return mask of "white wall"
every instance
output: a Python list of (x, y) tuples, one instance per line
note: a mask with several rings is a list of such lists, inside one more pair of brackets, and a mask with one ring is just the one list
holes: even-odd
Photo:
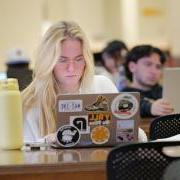
[(168, 14), (167, 25), (168, 41), (170, 45), (169, 45), (174, 56), (180, 57), (180, 25), (179, 21), (180, 17), (180, 1), (178, 0), (169, 0), (168, 3)]
[(59, 20), (70, 20), (77, 21), (85, 31), (91, 42), (92, 48), (95, 51), (101, 50), (106, 42), (113, 39), (121, 39), (128, 43), (130, 47), (136, 44), (143, 43), (151, 43), (160, 47), (171, 48), (173, 53), (178, 56), (180, 56), (180, 45), (178, 38), (180, 35), (180, 23), (177, 22), (180, 17), (180, 0), (101, 0), (0, 0), (0, 21), (1, 25), (0, 32), (0, 71), (5, 69), (4, 62), (6, 57), (5, 54), (7, 50), (13, 47), (23, 47), (29, 55), (33, 62), (34, 59), (34, 52), (41, 36), (42, 21), (47, 20), (53, 23)]
[(75, 21), (80, 24), (80, 25), (86, 33), (86, 34), (91, 41), (91, 44), (93, 44), (96, 46), (92, 47), (95, 51), (97, 47), (99, 42), (104, 38), (105, 34), (105, 28), (104, 9), (104, 0), (74, 0), (67, 0), (68, 14), (67, 20), (71, 20)]
[(1, 25), (0, 32), (0, 70), (2, 70), (6, 67), (3, 66), (6, 58), (6, 52), (10, 49), (14, 47), (23, 47), (30, 56), (32, 60), (33, 58), (33, 52), (35, 48), (36, 47), (40, 36), (41, 16), (41, 0), (0, 0), (0, 27)]
[(120, 4), (120, 0), (105, 0), (104, 3), (105, 8), (104, 12), (105, 26), (104, 32), (105, 34), (105, 40), (109, 40), (117, 38), (122, 36), (121, 15)]
[(165, 47), (165, 49), (168, 45), (168, 41), (167, 26), (168, 26), (167, 19), (167, 14), (168, 10), (167, 1), (169, 0), (159, 0), (155, 1), (139, 0), (139, 41), (143, 43), (149, 43), (163, 47)]
[(138, 42), (140, 34), (139, 33), (139, 16), (138, 11), (139, 5), (137, 0), (133, 0), (129, 1), (125, 0), (121, 0), (121, 3), (119, 7), (121, 13), (120, 16), (121, 20), (122, 18), (121, 25), (122, 35), (122, 39), (128, 43), (129, 45), (134, 44)]

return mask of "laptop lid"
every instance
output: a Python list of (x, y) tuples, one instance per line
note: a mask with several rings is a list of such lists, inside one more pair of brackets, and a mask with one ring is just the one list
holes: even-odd
[(168, 101), (172, 103), (174, 109), (174, 113), (180, 113), (180, 96), (178, 94), (180, 91), (180, 85), (179, 81), (180, 75), (180, 68), (164, 68), (163, 73), (163, 98), (167, 99)]
[(109, 146), (113, 146), (124, 142), (128, 142), (137, 141), (138, 136), (139, 104), (139, 93), (113, 93), (109, 94), (92, 94), (70, 95), (59, 95), (57, 103), (57, 142), (60, 147), (86, 147)]

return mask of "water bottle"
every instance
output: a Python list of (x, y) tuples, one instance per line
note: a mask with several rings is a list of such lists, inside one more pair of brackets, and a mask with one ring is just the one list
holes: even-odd
[(19, 149), (22, 147), (23, 143), (23, 131), (22, 110), (22, 102), (17, 79), (13, 78), (8, 78), (10, 79), (0, 80), (0, 149)]

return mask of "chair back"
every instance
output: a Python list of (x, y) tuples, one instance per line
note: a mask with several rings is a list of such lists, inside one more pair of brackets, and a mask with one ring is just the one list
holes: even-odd
[(107, 176), (108, 180), (158, 180), (162, 178), (165, 169), (171, 162), (175, 160), (180, 159), (180, 157), (172, 157), (166, 154), (163, 150), (166, 147), (174, 147), (179, 145), (180, 147), (180, 142), (175, 141), (177, 142), (155, 142), (139, 143), (125, 144), (113, 149), (109, 154), (107, 160)]
[(180, 134), (180, 114), (173, 114), (169, 115), (163, 116), (157, 118), (153, 120), (150, 126), (149, 135), (150, 133), (150, 140), (154, 140), (158, 139), (167, 138), (175, 135)]

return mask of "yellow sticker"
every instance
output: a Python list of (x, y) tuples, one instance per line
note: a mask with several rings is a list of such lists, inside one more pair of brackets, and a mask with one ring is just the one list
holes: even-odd
[(93, 143), (96, 144), (103, 144), (107, 142), (108, 142), (108, 141), (110, 137), (110, 133), (108, 128), (103, 126), (96, 126), (96, 127), (92, 129), (91, 134), (91, 138)]
[(110, 122), (112, 119), (112, 114), (108, 112), (109, 113), (102, 112), (104, 113), (89, 113), (88, 115), (88, 119), (89, 125), (106, 125), (110, 124)]

